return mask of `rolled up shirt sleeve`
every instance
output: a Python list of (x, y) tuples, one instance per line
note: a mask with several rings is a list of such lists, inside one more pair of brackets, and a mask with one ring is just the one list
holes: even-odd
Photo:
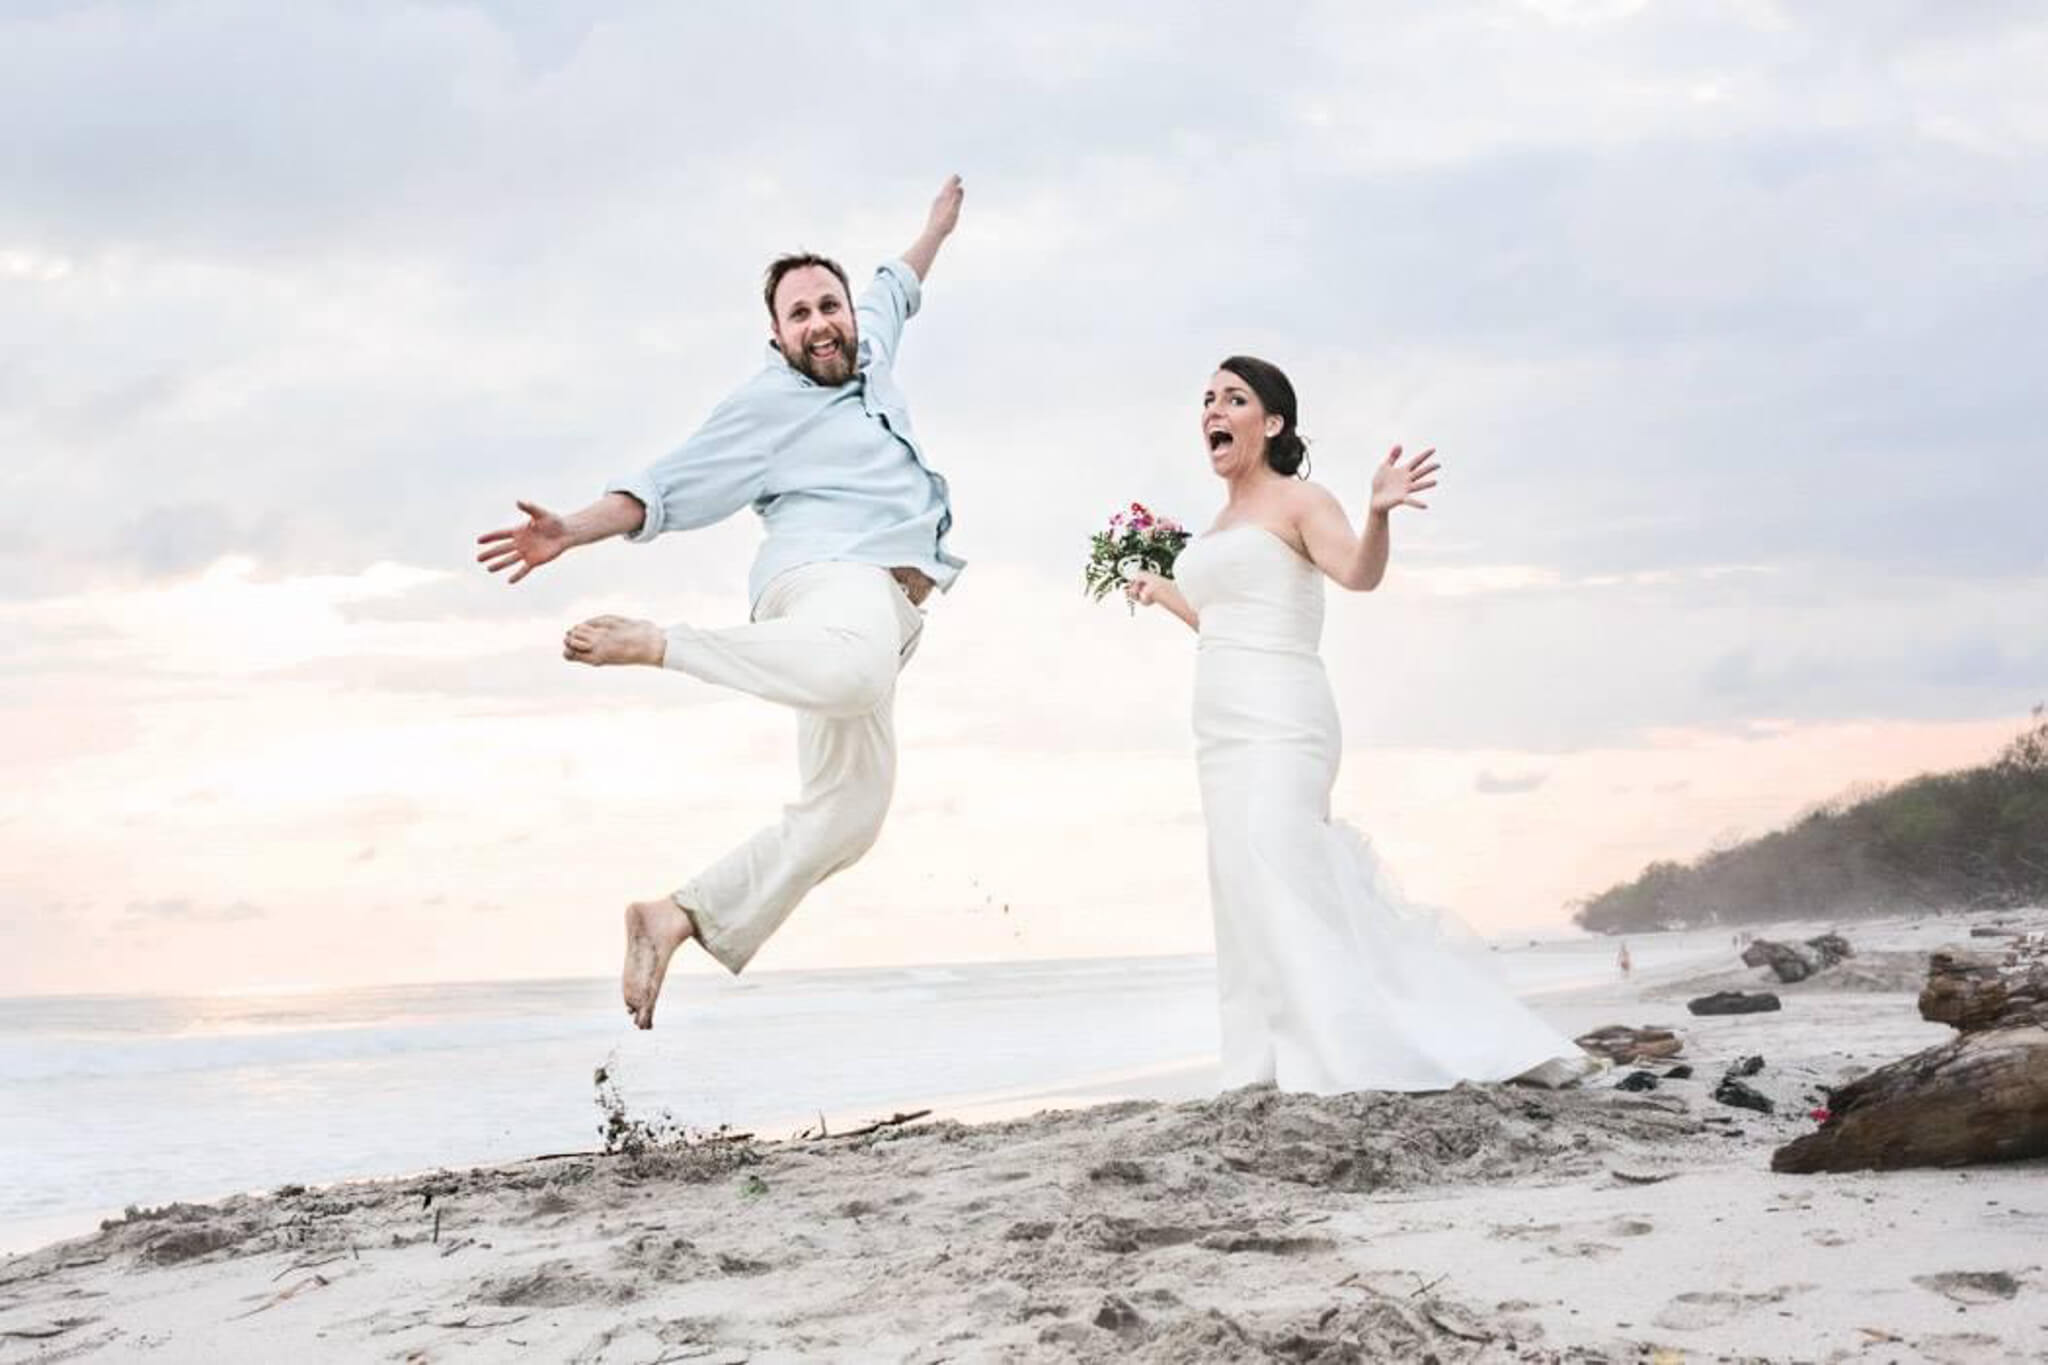
[(634, 476), (610, 483), (605, 491), (631, 495), (646, 509), (641, 526), (626, 537), (635, 542), (649, 541), (665, 531), (683, 531), (711, 525), (754, 503), (767, 486), (768, 453), (753, 406), (744, 391), (720, 404), (697, 432), (680, 446)]
[(856, 306), (863, 338), (884, 352), (893, 364), (905, 322), (917, 313), (921, 303), (921, 284), (914, 270), (905, 261), (895, 258), (881, 265)]

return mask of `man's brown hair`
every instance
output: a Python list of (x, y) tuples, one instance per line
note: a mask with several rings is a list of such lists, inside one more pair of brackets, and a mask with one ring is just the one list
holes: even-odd
[(765, 275), (764, 299), (772, 320), (779, 321), (775, 306), (776, 292), (783, 278), (792, 271), (810, 267), (821, 267), (827, 269), (838, 279), (846, 293), (850, 306), (852, 301), (850, 284), (846, 272), (836, 261), (813, 253), (804, 252), (783, 255), (771, 263)]

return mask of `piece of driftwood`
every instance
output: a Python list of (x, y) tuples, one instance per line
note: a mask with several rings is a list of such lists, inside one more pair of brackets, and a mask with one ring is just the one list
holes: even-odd
[(1823, 1126), (1777, 1150), (1771, 1162), (1774, 1171), (1798, 1173), (1974, 1164), (2048, 1156), (2048, 1026), (2029, 1025), (1973, 1032), (1881, 1068), (1833, 1092)]
[(1748, 966), (1768, 966), (1781, 982), (1791, 983), (1803, 980), (1854, 954), (1851, 945), (1839, 935), (1830, 933), (1799, 942), (1783, 942), (1758, 938), (1745, 947), (1740, 959)]
[(848, 1139), (866, 1136), (886, 1128), (908, 1124), (928, 1117), (933, 1111), (929, 1109), (906, 1113), (900, 1112), (858, 1128), (830, 1135), (833, 1139)]
[(1965, 1033), (2029, 1022), (2048, 1023), (2048, 954), (2025, 942), (2003, 953), (1943, 949), (1931, 954), (1929, 977), (1918, 1002), (1923, 1019), (1949, 1024)]
[(1580, 1036), (1574, 1040), (1581, 1048), (1620, 1063), (1627, 1063), (1677, 1056), (1683, 1051), (1683, 1044), (1670, 1029), (1609, 1025)]
[(1928, 983), (1919, 1000), (1923, 1017), (1958, 1027), (1960, 1036), (1872, 1072), (1832, 1092), (1827, 1117), (1819, 1129), (1780, 1148), (1772, 1157), (1773, 1170), (1796, 1173), (1974, 1164), (2048, 1156), (2048, 944), (2031, 934), (2001, 956), (1944, 949), (1931, 955)]
[(885, 1119), (879, 1119), (862, 1126), (840, 1132), (830, 1132), (821, 1113), (816, 1128), (806, 1127), (793, 1135), (792, 1141), (843, 1140), (870, 1135), (883, 1129), (908, 1124), (930, 1116), (932, 1110), (926, 1109), (908, 1113), (898, 1112)]

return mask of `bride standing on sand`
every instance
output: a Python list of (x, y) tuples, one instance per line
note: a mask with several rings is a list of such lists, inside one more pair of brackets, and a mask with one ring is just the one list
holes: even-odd
[(1463, 1081), (1565, 1083), (1591, 1068), (1581, 1051), (1516, 1000), (1485, 968), (1444, 944), (1432, 919), (1391, 895), (1364, 840), (1329, 819), (1328, 803), (1342, 750), (1339, 719), (1318, 651), (1326, 577), (1353, 591), (1371, 591), (1386, 574), (1392, 513), (1435, 485), (1433, 449), (1403, 462), (1399, 445), (1375, 471), (1366, 529), (1358, 536), (1330, 492), (1307, 480), (1294, 389), (1277, 366), (1242, 355), (1222, 362), (1202, 400), (1202, 430), (1213, 472), (1226, 482), (1227, 500), (1213, 527), (1182, 550), (1172, 579), (1139, 572), (1126, 589), (1135, 601), (1168, 609), (1198, 632), (1194, 714), (1216, 937), (1225, 1088), (1266, 1081), (1293, 1091), (1439, 1090)]

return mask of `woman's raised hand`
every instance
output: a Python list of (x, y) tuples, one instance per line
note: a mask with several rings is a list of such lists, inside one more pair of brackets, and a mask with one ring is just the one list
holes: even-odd
[(1402, 505), (1426, 510), (1428, 504), (1416, 500), (1414, 495), (1435, 487), (1435, 473), (1440, 467), (1434, 459), (1435, 449), (1429, 448), (1411, 458), (1406, 464), (1401, 463), (1402, 446), (1393, 447), (1384, 463), (1375, 470), (1372, 485), (1370, 508), (1371, 513), (1384, 513)]

